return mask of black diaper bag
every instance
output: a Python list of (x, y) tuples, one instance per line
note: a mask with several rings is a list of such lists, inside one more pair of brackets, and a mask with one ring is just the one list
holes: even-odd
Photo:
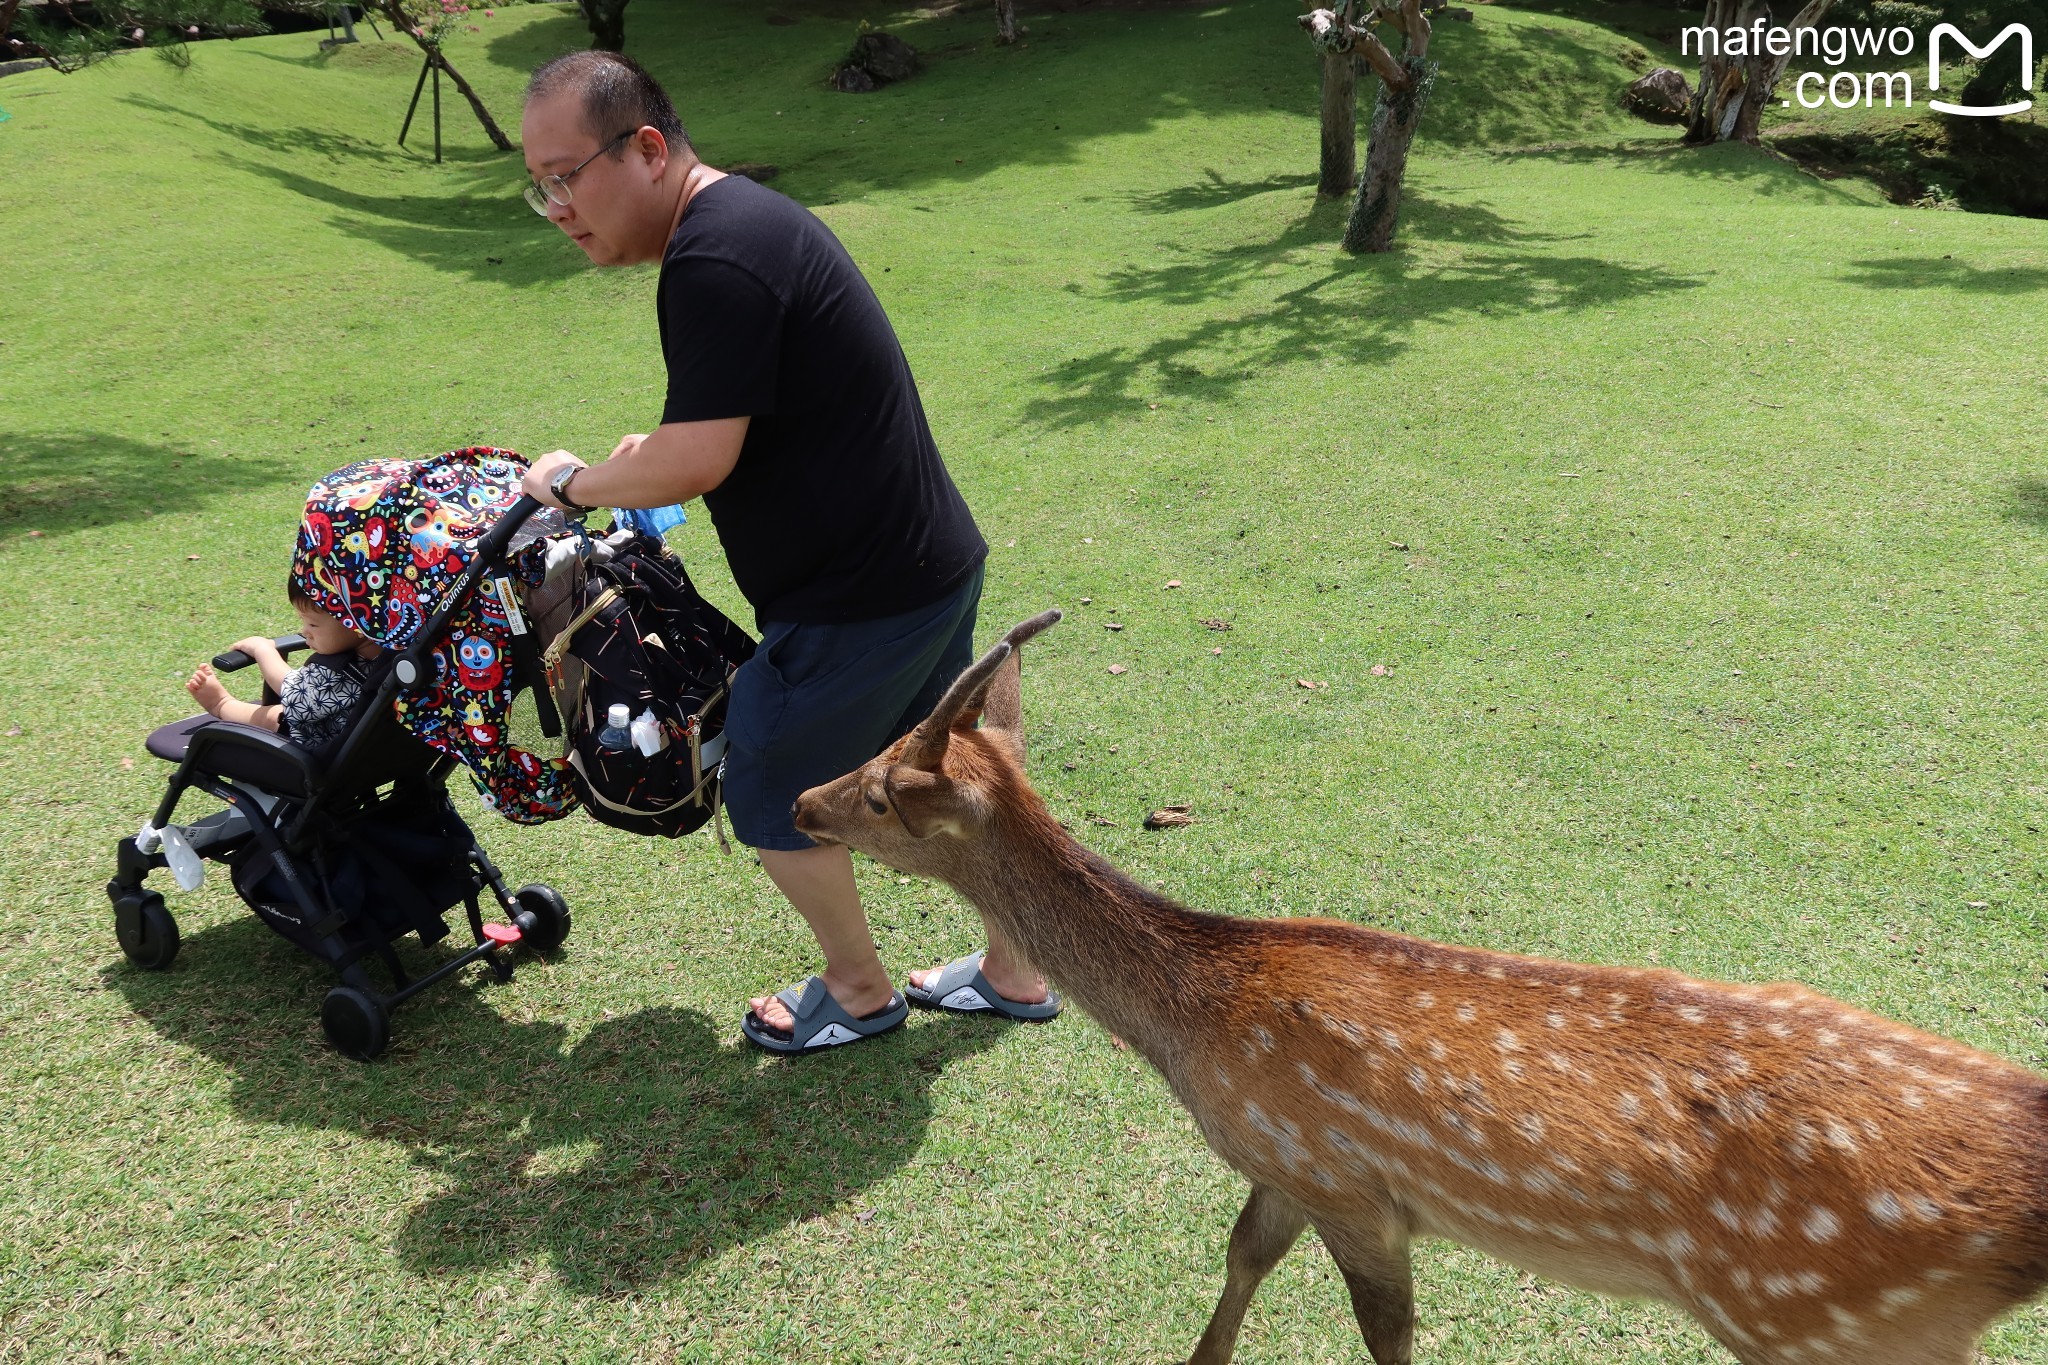
[[(572, 782), (588, 814), (603, 823), (643, 835), (679, 837), (715, 820), (721, 803), (720, 766), (725, 747), (724, 719), (733, 673), (754, 653), (755, 640), (695, 590), (680, 560), (657, 537), (616, 533), (602, 542), (609, 553), (595, 556), (584, 566), (569, 619), (544, 650), (541, 661), (563, 721)], [(612, 706), (623, 704), (646, 736), (651, 718), (656, 751), (650, 756), (637, 745), (610, 750), (599, 742)], [(722, 820), (715, 823), (724, 844)]]

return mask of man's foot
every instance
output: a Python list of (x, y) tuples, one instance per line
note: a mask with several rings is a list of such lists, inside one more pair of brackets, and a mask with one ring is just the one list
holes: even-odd
[[(894, 987), (884, 974), (877, 983), (841, 980), (828, 970), (821, 978), (831, 996), (848, 1014), (860, 1019), (887, 1007), (895, 995)], [(749, 1011), (762, 1023), (779, 1032), (791, 1032), (795, 1021), (788, 1007), (777, 995), (749, 999)]]
[(784, 1056), (805, 1055), (877, 1038), (903, 1026), (910, 1009), (901, 993), (892, 992), (885, 1006), (858, 1017), (842, 1009), (820, 976), (815, 976), (787, 988), (772, 998), (792, 1016), (792, 1028), (771, 1028), (752, 1010), (742, 1020), (742, 1033), (746, 1040), (766, 1051)]
[[(1044, 978), (1031, 970), (1012, 963), (1000, 963), (993, 955), (983, 954), (979, 970), (1000, 997), (1011, 1003), (1031, 1005), (1046, 1003), (1050, 993)], [(909, 975), (910, 984), (925, 991), (946, 969), (944, 965), (930, 969), (913, 971)]]
[(993, 1012), (1016, 1021), (1039, 1022), (1053, 1018), (1061, 1012), (1062, 1002), (1035, 972), (1011, 963), (1008, 971), (990, 971), (996, 960), (990, 953), (973, 953), (937, 969), (912, 973), (905, 995), (912, 1003), (953, 1013)]

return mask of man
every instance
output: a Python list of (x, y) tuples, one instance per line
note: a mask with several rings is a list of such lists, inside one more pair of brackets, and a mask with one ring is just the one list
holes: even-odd
[[(534, 463), (524, 491), (556, 507), (658, 507), (703, 496), (739, 588), (755, 609), (763, 644), (736, 676), (728, 711), (724, 795), (734, 830), (814, 932), (827, 962), (823, 975), (751, 1003), (742, 1030), (764, 1049), (797, 1054), (871, 1037), (900, 1025), (908, 1009), (878, 957), (844, 847), (815, 845), (790, 822), (795, 796), (857, 767), (921, 719), (970, 660), (986, 544), (939, 457), (902, 350), (873, 292), (829, 229), (790, 199), (700, 162), (665, 92), (633, 61), (607, 51), (575, 52), (540, 67), (528, 86), (522, 128), (531, 203), (601, 266), (661, 262), (656, 308), (669, 388), (658, 428), (622, 438), (606, 462), (589, 466), (561, 450)], [(1050, 1018), (1060, 1006), (1034, 971), (990, 926), (988, 951), (911, 978), (910, 998), (951, 1009), (987, 1008), (1017, 1018)]]

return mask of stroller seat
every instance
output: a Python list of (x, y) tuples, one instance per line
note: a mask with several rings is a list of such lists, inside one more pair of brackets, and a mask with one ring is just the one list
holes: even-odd
[(160, 727), (147, 737), (144, 747), (155, 757), (173, 763), (183, 763), (196, 743), (203, 755), (195, 761), (213, 775), (248, 784), (281, 797), (305, 798), (318, 782), (319, 760), (315, 755), (266, 730), (201, 714)]

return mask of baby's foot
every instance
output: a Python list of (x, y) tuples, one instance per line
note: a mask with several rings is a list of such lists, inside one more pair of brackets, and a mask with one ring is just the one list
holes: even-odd
[(215, 675), (210, 664), (201, 664), (186, 683), (186, 690), (207, 713), (218, 717), (221, 705), (231, 697), (228, 691)]

